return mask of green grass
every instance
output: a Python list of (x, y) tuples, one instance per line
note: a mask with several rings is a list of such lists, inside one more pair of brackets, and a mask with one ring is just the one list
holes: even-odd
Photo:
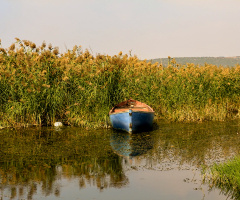
[(232, 196), (232, 198), (239, 199), (240, 197), (240, 156), (238, 156), (233, 159), (228, 161), (228, 162), (220, 164), (216, 164), (211, 168), (211, 172), (210, 179), (211, 185), (223, 189), (221, 190), (227, 194)]

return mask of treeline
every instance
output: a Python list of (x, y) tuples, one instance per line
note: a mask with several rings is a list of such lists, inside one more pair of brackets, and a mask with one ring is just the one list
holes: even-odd
[[(235, 56), (237, 57), (176, 57), (175, 59), (178, 64), (185, 65), (188, 63), (192, 63), (196, 65), (205, 65), (206, 63), (209, 64), (220, 66), (228, 67), (229, 66), (233, 67), (240, 63), (240, 56)], [(152, 63), (158, 62), (162, 64), (163, 66), (167, 67), (169, 62), (169, 58), (159, 58), (150, 60)]]

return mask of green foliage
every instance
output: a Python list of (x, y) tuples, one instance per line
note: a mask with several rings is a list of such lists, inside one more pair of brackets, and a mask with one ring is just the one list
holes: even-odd
[(222, 189), (227, 194), (239, 200), (240, 196), (240, 157), (238, 156), (233, 159), (228, 161), (228, 162), (220, 164), (216, 164), (212, 167), (211, 172), (211, 179), (210, 179), (212, 186), (214, 186)]
[(135, 57), (119, 54), (114, 56), (102, 55), (92, 56), (88, 50), (82, 51), (81, 47), (76, 47), (60, 55), (57, 48), (47, 47), (44, 42), (39, 48), (34, 43), (17, 39), (16, 43), (12, 45), (7, 49), (0, 48), (0, 126), (23, 126), (28, 124), (45, 125), (51, 125), (58, 120), (70, 125), (95, 128), (109, 126), (108, 112), (117, 103), (132, 98), (148, 104), (154, 108), (157, 118), (165, 118), (175, 121), (223, 120), (239, 111), (240, 75), (240, 66), (224, 68), (206, 64), (202, 66), (192, 64), (180, 65), (173, 59), (169, 58), (169, 65), (165, 68), (157, 63), (152, 64), (146, 61), (142, 61)]

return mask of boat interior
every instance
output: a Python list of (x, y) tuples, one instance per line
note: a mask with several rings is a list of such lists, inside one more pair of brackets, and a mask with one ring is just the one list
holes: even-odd
[(117, 105), (111, 109), (110, 113), (117, 113), (124, 112), (130, 109), (134, 111), (153, 112), (152, 108), (147, 105), (144, 103), (131, 99), (128, 100)]

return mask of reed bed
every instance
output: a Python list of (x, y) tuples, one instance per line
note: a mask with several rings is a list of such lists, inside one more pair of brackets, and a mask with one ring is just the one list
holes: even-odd
[(0, 126), (25, 126), (29, 124), (42, 125), (51, 125), (56, 121), (61, 121), (66, 124), (80, 126), (89, 128), (108, 127), (109, 123), (108, 113), (112, 106), (124, 100), (131, 98), (144, 102), (153, 107), (156, 113), (156, 118), (163, 118), (174, 121), (193, 121), (216, 120), (224, 120), (229, 117), (238, 117), (240, 87), (240, 65), (229, 67), (219, 67), (207, 64), (200, 66), (192, 64), (180, 65), (176, 63), (174, 59), (169, 58), (169, 65), (165, 68), (160, 64), (140, 60), (135, 56), (120, 53), (114, 56), (104, 55), (92, 55), (88, 50), (84, 50), (79, 46), (60, 54), (58, 48), (44, 42), (39, 48), (33, 42), (17, 39), (9, 48), (0, 48)]

